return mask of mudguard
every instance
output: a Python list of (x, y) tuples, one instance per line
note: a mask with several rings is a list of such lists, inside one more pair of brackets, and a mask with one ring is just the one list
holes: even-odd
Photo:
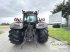
[(11, 24), (10, 27), (12, 29), (22, 29), (23, 27), (23, 23), (21, 22), (15, 22)]
[(48, 27), (47, 23), (43, 22), (39, 22), (41, 23), (36, 24), (36, 28), (39, 29), (48, 28)]

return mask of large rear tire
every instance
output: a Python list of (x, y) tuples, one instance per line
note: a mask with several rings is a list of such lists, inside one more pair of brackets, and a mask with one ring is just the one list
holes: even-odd
[(38, 33), (38, 41), (39, 43), (44, 44), (48, 39), (48, 31), (45, 29), (40, 29)]
[(17, 30), (11, 29), (9, 32), (9, 39), (11, 43), (18, 45), (22, 43), (23, 42), (23, 38), (22, 33), (24, 33), (19, 30)]

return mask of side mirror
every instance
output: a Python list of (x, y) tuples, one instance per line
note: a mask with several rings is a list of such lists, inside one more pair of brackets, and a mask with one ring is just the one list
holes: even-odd
[(22, 14), (24, 14), (25, 11), (22, 10)]
[(35, 14), (39, 15), (37, 14), (39, 14), (39, 10), (34, 12), (36, 13)]

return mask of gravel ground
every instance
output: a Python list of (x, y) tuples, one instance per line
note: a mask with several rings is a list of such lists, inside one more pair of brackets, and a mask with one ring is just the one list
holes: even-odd
[(49, 37), (48, 41), (44, 44), (40, 45), (42, 44), (37, 43), (37, 47), (36, 44), (33, 42), (29, 43), (25, 43), (21, 49), (21, 46), (20, 45), (16, 46), (18, 45), (11, 44), (8, 37), (8, 33), (9, 29), (7, 29), (9, 28), (5, 29), (5, 34), (4, 32), (1, 36), (0, 34), (0, 52), (70, 52), (70, 46), (65, 44), (65, 43), (62, 42), (57, 40), (50, 37)]

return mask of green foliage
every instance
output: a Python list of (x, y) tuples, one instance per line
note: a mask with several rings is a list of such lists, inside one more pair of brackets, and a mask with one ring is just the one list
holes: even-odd
[(11, 25), (8, 23), (3, 23), (0, 25)]
[(63, 4), (62, 3), (58, 5), (57, 4), (56, 9), (55, 9), (51, 12), (54, 14), (58, 12), (62, 11)]
[(70, 1), (68, 1), (68, 3), (67, 1), (65, 5), (64, 2), (63, 2), (56, 6), (56, 7), (52, 12), (52, 14), (62, 11), (62, 16), (67, 19), (69, 18), (67, 17), (70, 13)]
[(60, 25), (59, 24), (55, 24), (54, 23), (53, 28), (60, 28)]

